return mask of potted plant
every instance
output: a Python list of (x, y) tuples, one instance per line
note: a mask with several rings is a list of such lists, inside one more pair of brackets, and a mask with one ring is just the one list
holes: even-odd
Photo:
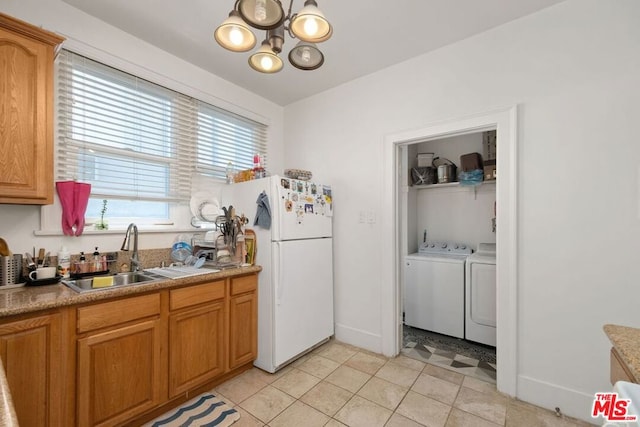
[(100, 219), (95, 225), (95, 229), (98, 230), (108, 230), (108, 222), (104, 217), (105, 214), (107, 209), (107, 200), (105, 199), (104, 198), (103, 202)]

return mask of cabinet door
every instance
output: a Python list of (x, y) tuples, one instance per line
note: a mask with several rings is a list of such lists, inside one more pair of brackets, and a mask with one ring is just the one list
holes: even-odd
[(225, 361), (224, 354), (225, 332), (224, 319), (224, 300), (195, 308), (182, 310), (170, 315), (169, 326), (170, 359), (169, 364), (169, 392), (170, 398), (174, 397), (210, 380), (223, 373)]
[(53, 46), (38, 39), (19, 34), (2, 27), (6, 25), (15, 25), (21, 29), (34, 30), (23, 25), (4, 18), (0, 22), (0, 126), (3, 130), (0, 134), (0, 203), (48, 204), (53, 202), (52, 96), (53, 76)]
[(53, 426), (65, 425), (63, 418), (63, 398), (65, 394), (64, 382), (64, 367), (61, 358), (63, 351), (63, 340), (61, 314), (55, 313), (12, 322), (0, 325), (0, 354), (20, 426), (28, 427)]
[(78, 415), (78, 425), (83, 426), (111, 426), (120, 424), (162, 403), (164, 386), (162, 382), (165, 377), (161, 370), (161, 328), (160, 319), (146, 321), (100, 333), (94, 334), (78, 340), (78, 391), (77, 395)]
[(231, 279), (231, 293), (229, 313), (229, 369), (233, 369), (254, 360), (257, 356), (257, 276), (254, 275)]

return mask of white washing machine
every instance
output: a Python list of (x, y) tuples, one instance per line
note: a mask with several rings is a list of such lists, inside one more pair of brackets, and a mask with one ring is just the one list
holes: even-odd
[(464, 338), (464, 300), (465, 262), (471, 251), (468, 245), (443, 242), (422, 243), (418, 252), (405, 257), (404, 321), (406, 325), (455, 337)]
[(465, 339), (496, 347), (496, 245), (489, 243), (479, 243), (477, 252), (468, 257), (466, 263), (465, 318)]

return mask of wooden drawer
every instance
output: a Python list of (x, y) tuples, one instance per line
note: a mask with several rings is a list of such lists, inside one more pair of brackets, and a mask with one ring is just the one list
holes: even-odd
[(251, 275), (233, 278), (231, 280), (231, 295), (237, 295), (243, 293), (254, 291), (257, 289), (257, 275), (253, 274), (255, 275)]
[(112, 326), (155, 315), (160, 314), (160, 293), (134, 297), (83, 307), (77, 309), (77, 328), (79, 333)]
[(175, 310), (209, 302), (225, 298), (225, 284), (224, 280), (172, 290), (170, 292), (170, 310)]

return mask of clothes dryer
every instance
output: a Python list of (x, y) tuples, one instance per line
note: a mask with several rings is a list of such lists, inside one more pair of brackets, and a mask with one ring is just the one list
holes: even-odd
[(477, 252), (469, 256), (466, 261), (465, 296), (465, 339), (492, 346), (496, 346), (496, 245), (489, 243), (479, 243)]

